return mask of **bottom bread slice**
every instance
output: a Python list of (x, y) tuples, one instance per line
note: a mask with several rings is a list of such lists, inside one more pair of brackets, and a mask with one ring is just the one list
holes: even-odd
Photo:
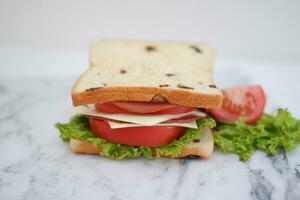
[[(183, 147), (181, 153), (176, 157), (179, 158), (194, 156), (199, 157), (206, 158), (210, 157), (213, 151), (214, 145), (212, 132), (210, 128), (205, 128), (202, 134), (200, 134), (199, 138), (196, 139), (190, 143), (184, 146)], [(99, 147), (94, 146), (91, 142), (86, 142), (74, 139), (70, 139), (70, 146), (72, 151), (76, 153), (95, 154), (99, 154), (97, 153), (101, 152), (101, 148)], [(164, 157), (170, 157), (168, 156), (161, 156)], [(155, 155), (155, 152), (152, 153)]]

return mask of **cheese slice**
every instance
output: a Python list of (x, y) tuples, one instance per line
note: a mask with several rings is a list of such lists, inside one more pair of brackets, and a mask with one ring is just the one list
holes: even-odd
[[(146, 126), (144, 125), (122, 122), (112, 121), (108, 120), (109, 126), (110, 124), (111, 129), (122, 128), (135, 127), (137, 127)], [(181, 123), (164, 123), (154, 125), (156, 126), (176, 126), (181, 127), (192, 128), (197, 129), (197, 124), (195, 120), (194, 121)]]
[(206, 117), (206, 113), (197, 110), (186, 113), (176, 114), (169, 114), (149, 115), (128, 114), (112, 114), (99, 112), (86, 106), (80, 106), (74, 108), (73, 111), (77, 114), (88, 116), (104, 118), (114, 120), (136, 124), (147, 126), (152, 126), (168, 120), (183, 117), (188, 115), (192, 115), (200, 117)]

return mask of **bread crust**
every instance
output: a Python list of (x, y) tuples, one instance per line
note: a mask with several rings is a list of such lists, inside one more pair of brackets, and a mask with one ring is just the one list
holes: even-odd
[(208, 94), (194, 93), (187, 91), (183, 90), (169, 89), (150, 87), (107, 87), (103, 88), (95, 88), (79, 93), (72, 93), (73, 106), (78, 106), (86, 104), (90, 104), (101, 103), (112, 101), (127, 101), (150, 102), (166, 102), (172, 104), (192, 107), (203, 108), (220, 108), (223, 98), (222, 94)]
[[(212, 154), (214, 146), (213, 142), (213, 138), (211, 129), (207, 128), (205, 128), (203, 134), (201, 134), (200, 139), (199, 141), (189, 143), (183, 147), (181, 152), (176, 158), (192, 157), (201, 158), (209, 158)], [(76, 153), (91, 154), (97, 154), (102, 151), (102, 149), (93, 145), (91, 142), (86, 142), (74, 139), (70, 139), (70, 147), (72, 151)], [(162, 155), (161, 157), (170, 158), (172, 157), (166, 155)], [(154, 157), (156, 152), (152, 152)]]

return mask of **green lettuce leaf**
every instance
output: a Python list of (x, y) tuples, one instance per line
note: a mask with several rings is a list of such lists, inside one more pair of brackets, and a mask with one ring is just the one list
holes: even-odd
[(264, 114), (255, 124), (251, 125), (246, 125), (242, 118), (233, 124), (229, 124), (219, 123), (214, 131), (214, 141), (216, 145), (221, 151), (225, 152), (229, 152), (238, 154), (240, 160), (245, 161), (249, 159), (253, 154), (257, 150), (261, 150), (265, 152), (269, 155), (275, 155), (280, 148), (286, 151), (292, 151), (295, 147), (296, 143), (300, 141), (300, 121), (292, 117), (290, 113), (285, 109), (278, 109), (277, 113), (275, 116)]
[(117, 144), (98, 137), (91, 132), (87, 118), (82, 116), (73, 116), (69, 122), (65, 124), (58, 123), (54, 126), (60, 130), (60, 136), (63, 141), (68, 142), (72, 138), (79, 140), (84, 141), (92, 142), (95, 146), (102, 148), (102, 151), (98, 154), (109, 158), (118, 160), (128, 158), (147, 157), (145, 158), (152, 159), (152, 152), (155, 152), (157, 158), (163, 155), (172, 157), (176, 157), (181, 151), (182, 147), (197, 138), (203, 131), (204, 127), (208, 127), (212, 128), (216, 125), (214, 119), (205, 119), (197, 120), (198, 129), (187, 129), (183, 136), (176, 140), (171, 143), (164, 146), (154, 147), (148, 147), (142, 146), (140, 147), (121, 144)]

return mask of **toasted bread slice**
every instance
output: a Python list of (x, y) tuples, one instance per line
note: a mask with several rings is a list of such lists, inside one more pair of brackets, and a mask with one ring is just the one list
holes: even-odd
[(133, 101), (156, 102), (167, 102), (173, 104), (193, 107), (206, 108), (216, 108), (220, 107), (222, 100), (222, 92), (213, 84), (212, 73), (215, 54), (215, 50), (208, 45), (199, 43), (177, 42), (161, 42), (118, 40), (99, 40), (92, 44), (90, 55), (90, 63), (91, 67), (78, 79), (72, 90), (72, 98), (74, 106), (107, 102), (112, 101)]
[[(207, 128), (205, 128), (203, 132), (200, 136), (199, 138), (188, 144), (183, 147), (181, 152), (177, 157), (177, 158), (188, 157), (192, 156), (206, 158), (210, 157), (213, 151), (214, 144), (213, 142), (213, 138), (211, 129)], [(95, 154), (99, 154), (97, 153), (101, 152), (101, 148), (97, 147), (96, 147), (90, 142), (85, 142), (78, 140), (74, 139), (70, 139), (70, 146), (72, 151), (76, 153)], [(170, 157), (168, 156), (162, 156), (165, 157)], [(155, 155), (155, 152), (152, 153)]]

